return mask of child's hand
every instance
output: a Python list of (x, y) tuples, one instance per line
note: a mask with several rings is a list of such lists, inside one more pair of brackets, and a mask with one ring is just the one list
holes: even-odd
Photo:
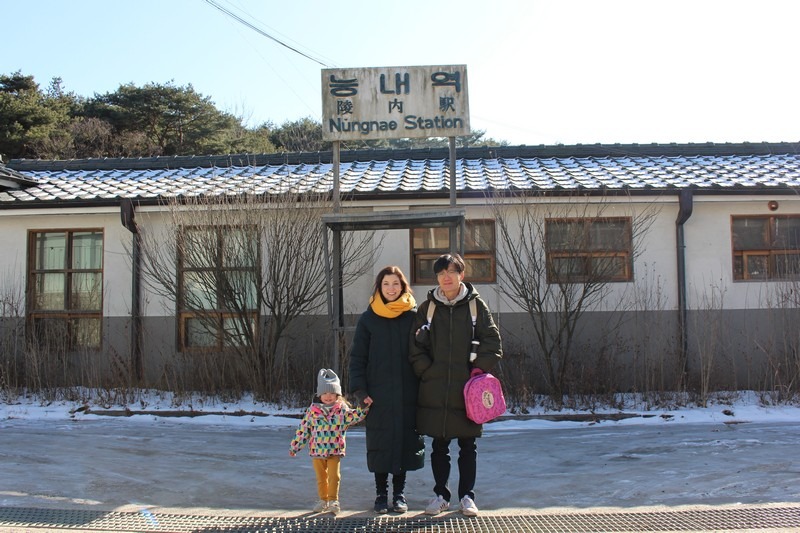
[(297, 454), (293, 451), (291, 450), (290, 449), (289, 454), (291, 457), (295, 457), (296, 455)]
[(373, 399), (369, 396), (368, 396), (363, 399), (363, 404), (367, 406), (371, 406), (373, 402)]

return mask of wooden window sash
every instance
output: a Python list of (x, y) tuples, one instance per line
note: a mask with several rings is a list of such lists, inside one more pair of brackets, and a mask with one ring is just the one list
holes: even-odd
[[(234, 318), (238, 319), (239, 315), (235, 313), (214, 311), (202, 312), (190, 312), (186, 311), (179, 314), (179, 334), (181, 351), (195, 352), (198, 351), (222, 351), (235, 349), (235, 346), (226, 344), (226, 338), (223, 324), (226, 318)], [(188, 330), (187, 324), (190, 319), (203, 319), (205, 318), (212, 318), (216, 321), (216, 326), (214, 334), (215, 338), (215, 342), (213, 346), (208, 346), (188, 345)], [(259, 315), (257, 311), (247, 313), (248, 319), (254, 329), (253, 334), (255, 343), (257, 343), (259, 334), (258, 323)]]
[[(600, 282), (629, 282), (633, 280), (631, 259), (632, 249), (632, 226), (630, 218), (618, 217), (600, 217), (596, 218), (579, 218), (549, 219), (545, 220), (546, 250), (548, 283), (584, 283), (594, 279), (593, 273), (590, 271), (593, 258), (618, 257), (622, 259), (623, 270), (621, 274), (615, 275), (598, 276), (595, 281)], [(599, 223), (607, 223), (622, 224), (621, 231), (621, 242), (624, 247), (611, 249), (607, 248), (599, 249), (592, 249), (591, 230), (592, 226)], [(573, 248), (564, 247), (554, 248), (548, 244), (549, 224), (576, 224), (576, 234), (581, 234), (581, 247)], [(562, 274), (556, 271), (553, 260), (565, 258), (577, 260), (583, 262), (583, 272), (579, 274)]]
[[(419, 265), (422, 260), (434, 260), (443, 254), (452, 252), (454, 245), (447, 249), (439, 248), (414, 248), (414, 229), (431, 229), (429, 228), (416, 228), (409, 231), (411, 255), (412, 283), (417, 284), (434, 284), (438, 283), (432, 272), (428, 273), (423, 272)], [(476, 259), (489, 259), (490, 263), (491, 277), (470, 277), (467, 281), (479, 283), (494, 283), (496, 279), (496, 237), (491, 241), (494, 248), (465, 250), (463, 256), (465, 262)], [(467, 232), (479, 225), (489, 224), (496, 230), (495, 220), (491, 219), (475, 219), (465, 221), (465, 228)]]
[[(778, 247), (773, 245), (776, 241), (777, 230), (776, 226), (779, 220), (799, 220), (800, 216), (792, 215), (770, 216), (761, 215), (749, 216), (731, 216), (731, 237), (733, 280), (738, 281), (783, 281), (800, 279), (800, 274), (779, 275), (777, 263), (779, 257), (789, 255), (800, 255), (800, 249)], [(736, 245), (736, 234), (735, 225), (737, 221), (748, 221), (766, 221), (765, 228), (764, 243), (767, 247), (749, 248)], [(752, 257), (766, 257), (766, 271), (764, 275), (754, 276), (748, 267), (748, 260)], [(741, 262), (741, 274), (736, 270), (737, 260)]]
[[(68, 335), (69, 350), (84, 349), (97, 350), (101, 348), (102, 338), (104, 296), (103, 289), (104, 275), (105, 233), (103, 228), (54, 228), (50, 229), (30, 230), (28, 234), (28, 261), (26, 301), (26, 322), (31, 332), (33, 331), (33, 324), (40, 320), (64, 320)], [(99, 268), (74, 268), (74, 234), (93, 234), (100, 234), (101, 243), (100, 264)], [(40, 309), (35, 307), (39, 294), (34, 280), (45, 274), (61, 274), (65, 277), (62, 288), (63, 309)], [(98, 303), (97, 309), (72, 309), (74, 278), (78, 274), (95, 274), (100, 276), (99, 292), (95, 297)], [(36, 243), (38, 236), (46, 234), (64, 234), (64, 261), (61, 268), (37, 268), (40, 251)], [(72, 320), (94, 320), (98, 322), (99, 337), (96, 345), (73, 345)]]

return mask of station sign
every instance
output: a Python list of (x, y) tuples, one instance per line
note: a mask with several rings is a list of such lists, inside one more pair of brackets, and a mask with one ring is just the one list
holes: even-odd
[(322, 125), (323, 141), (464, 136), (470, 133), (467, 75), (466, 65), (447, 65), (443, 66), (429, 66), (322, 69)]

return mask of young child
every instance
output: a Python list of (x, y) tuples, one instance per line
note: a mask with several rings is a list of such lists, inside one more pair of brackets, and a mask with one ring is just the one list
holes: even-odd
[(307, 409), (291, 443), (289, 454), (293, 457), (307, 442), (316, 477), (319, 501), (312, 510), (317, 513), (331, 513), (335, 515), (339, 513), (340, 460), (345, 454), (346, 441), (345, 436), (346, 429), (364, 419), (368, 411), (368, 407), (351, 409), (342, 395), (340, 380), (332, 369), (321, 369), (318, 375), (317, 395), (321, 403), (313, 402)]

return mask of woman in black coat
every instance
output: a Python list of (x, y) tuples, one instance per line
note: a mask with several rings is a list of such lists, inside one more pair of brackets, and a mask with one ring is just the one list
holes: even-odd
[[(406, 472), (424, 467), (424, 439), (416, 430), (416, 410), (418, 390), (418, 381), (412, 370), (408, 357), (410, 333), (416, 310), (416, 304), (409, 285), (402, 271), (397, 266), (387, 266), (378, 273), (369, 306), (358, 321), (350, 354), (349, 377), (350, 390), (359, 402), (372, 406), (365, 422), (368, 469), (375, 474), (376, 496), (374, 511), (385, 514), (391, 508), (395, 512), (402, 513), (408, 510), (405, 494)], [(388, 499), (388, 482), (390, 473), (392, 477), (392, 500), (390, 508)]]

